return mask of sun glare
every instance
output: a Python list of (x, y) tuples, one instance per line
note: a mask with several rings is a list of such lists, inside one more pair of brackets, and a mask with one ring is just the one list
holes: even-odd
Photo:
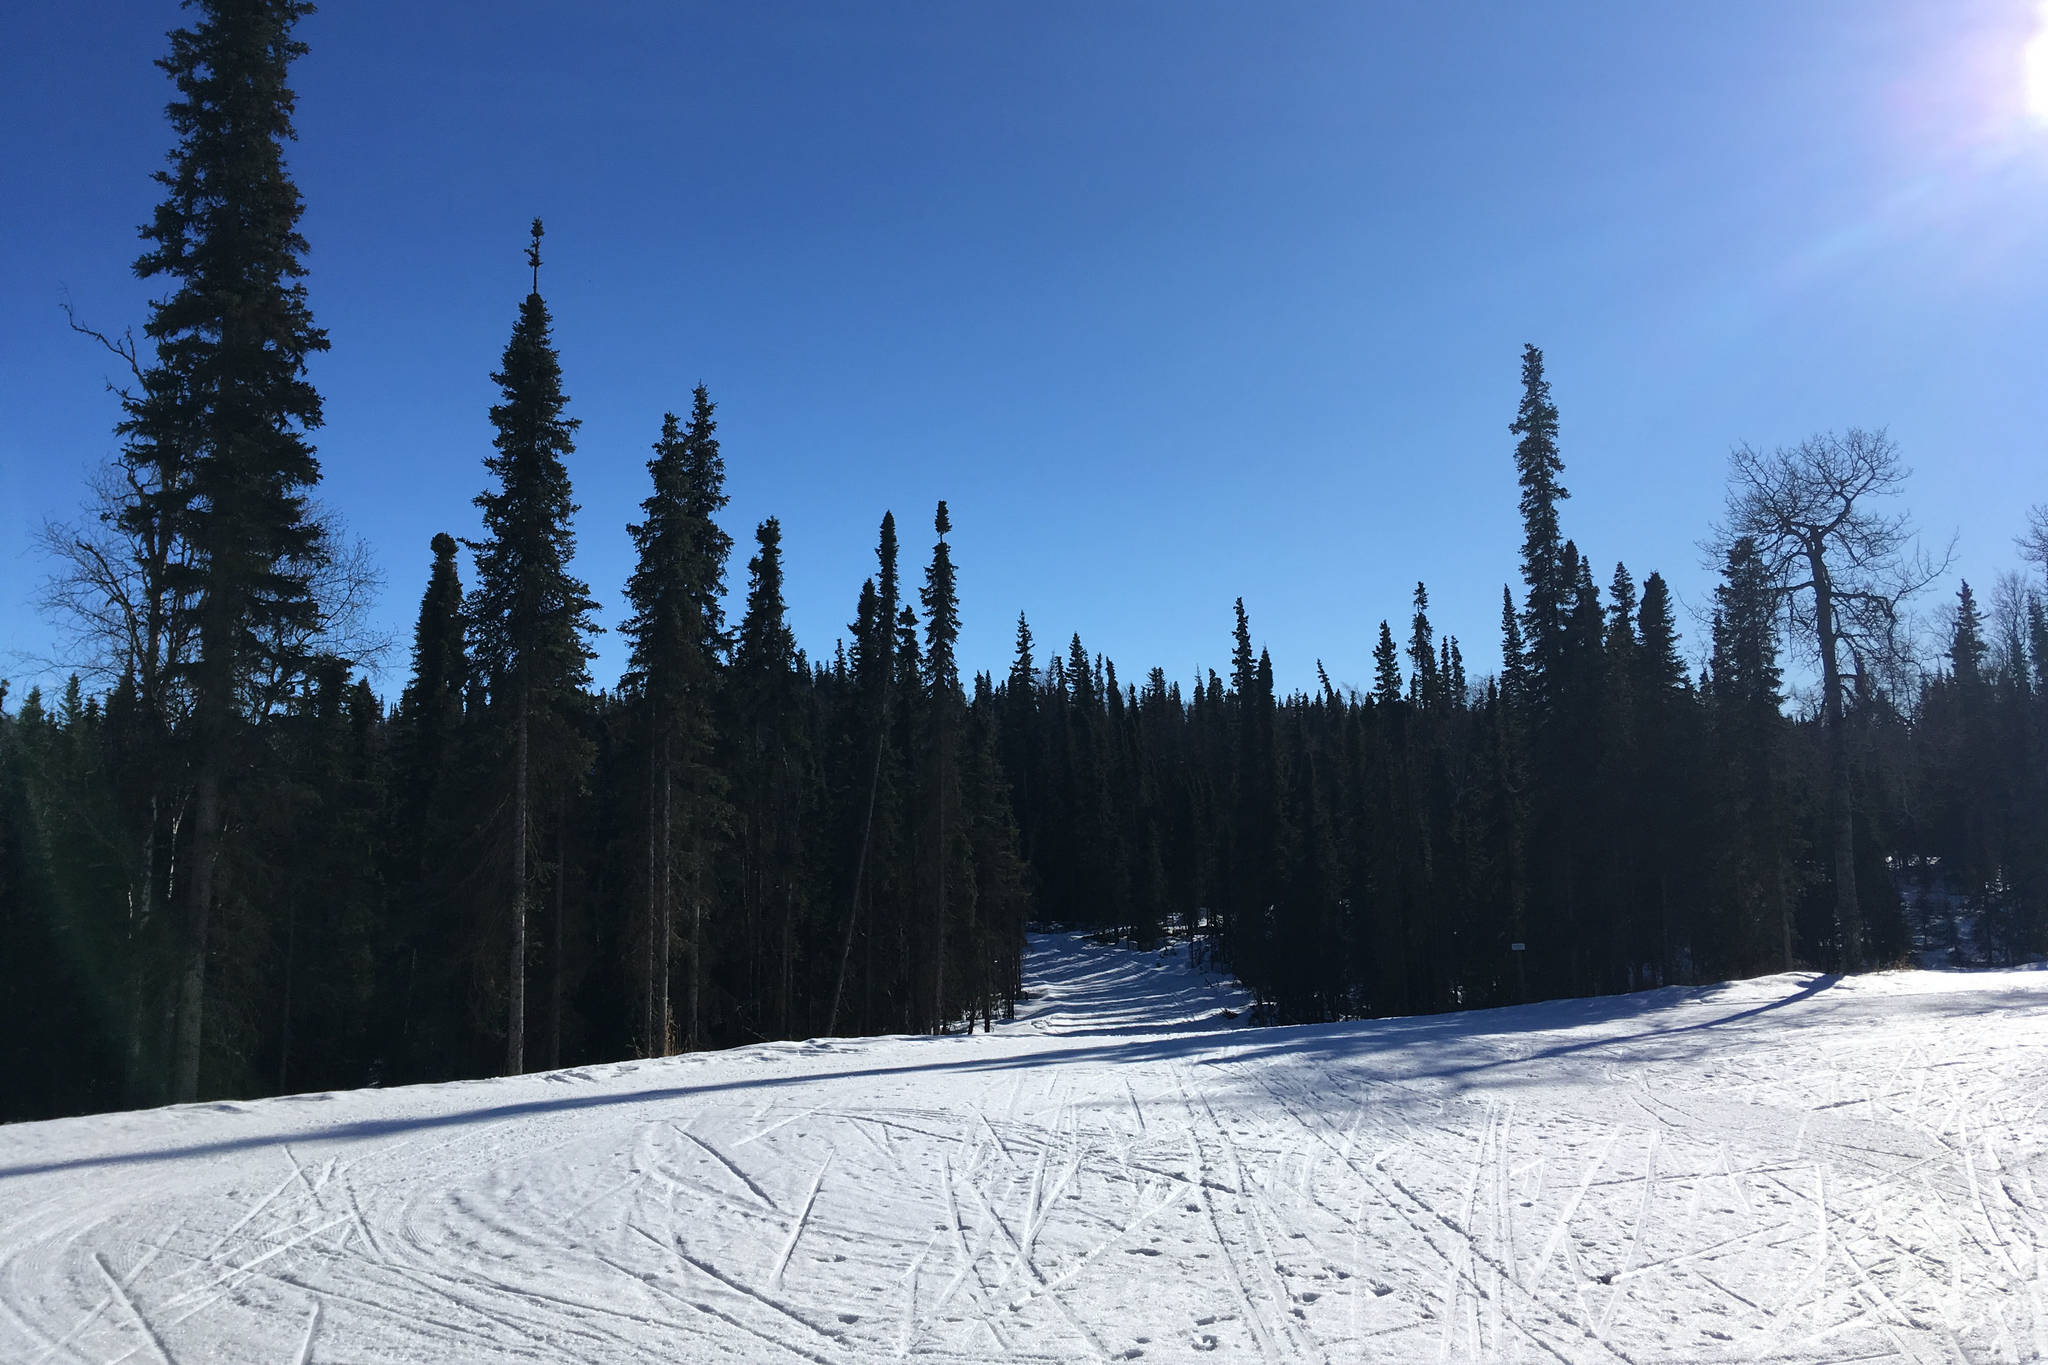
[(2035, 33), (2024, 49), (2025, 100), (2028, 113), (2038, 120), (2048, 124), (2048, 0), (2041, 0), (2036, 9), (2037, 25)]

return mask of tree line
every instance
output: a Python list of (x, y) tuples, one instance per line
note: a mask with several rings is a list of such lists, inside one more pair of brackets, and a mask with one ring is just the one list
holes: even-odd
[[(1403, 632), (1380, 622), (1370, 692), (1337, 688), (1317, 663), (1318, 688), (1281, 696), (1239, 600), (1228, 677), (1212, 672), (1185, 691), (1157, 669), (1132, 686), (1078, 640), (1041, 666), (1024, 622), (999, 721), (1025, 852), (1048, 904), (1081, 907), (1142, 943), (1183, 926), (1256, 992), (1268, 1017), (1285, 1023), (1436, 1011), (1717, 980), (1805, 966), (1851, 972), (1933, 953), (1956, 964), (2014, 963), (2048, 950), (2048, 617), (2040, 590), (2008, 574), (1988, 612), (1966, 582), (1938, 624), (1940, 658), (1922, 668), (1906, 604), (1943, 566), (1912, 554), (1906, 521), (1881, 509), (1906, 476), (1894, 445), (1880, 433), (1856, 431), (1732, 459), (1728, 508), (1711, 541), (1722, 563), (1698, 669), (1688, 665), (1669, 585), (1616, 564), (1603, 594), (1590, 557), (1562, 532), (1557, 420), (1538, 350), (1526, 348), (1516, 432), (1524, 528), (1522, 596), (1502, 590), (1500, 672), (1472, 678), (1459, 641), (1436, 632), (1420, 582)], [(1820, 674), (1810, 697), (1790, 695), (1783, 665), (1793, 652)], [(2037, 513), (2033, 557), (2048, 568)]]
[[(703, 386), (655, 424), (625, 599), (626, 673), (609, 689), (589, 676), (598, 604), (574, 570), (571, 401), (542, 286), (542, 223), (531, 224), (530, 281), (496, 371), (475, 539), (434, 536), (403, 691), (388, 703), (371, 689), (356, 624), (374, 575), (316, 503), (321, 402), (306, 363), (328, 345), (307, 301), (300, 196), (286, 168), (302, 2), (202, 0), (165, 57), (174, 143), (136, 272), (165, 285), (137, 340), (74, 326), (121, 361), (119, 453), (81, 523), (49, 527), (47, 605), (72, 626), (86, 667), (55, 697), (31, 688), (0, 728), (0, 1119), (161, 1102), (457, 1078), (824, 1034), (987, 1029), (1019, 1000), (1026, 923), (1052, 919), (1153, 943), (1172, 931), (1245, 981), (1280, 1022), (1420, 1012), (1704, 980), (1805, 965), (1847, 970), (1898, 960), (1915, 946), (1908, 898), (1972, 961), (2038, 954), (2048, 936), (2048, 630), (2040, 591), (2008, 577), (1987, 611), (1963, 584), (1932, 670), (1917, 664), (1909, 602), (1947, 567), (1920, 557), (1895, 501), (1906, 470), (1883, 432), (1852, 431), (1731, 459), (1729, 502), (1710, 539), (1722, 572), (1695, 669), (1665, 580), (1604, 573), (1565, 531), (1557, 414), (1536, 348), (1525, 349), (1513, 447), (1524, 531), (1521, 595), (1503, 588), (1499, 671), (1469, 674), (1460, 642), (1436, 632), (1420, 582), (1401, 631), (1379, 623), (1372, 688), (1281, 692), (1239, 600), (1227, 675), (1128, 680), (1077, 637), (1044, 654), (1022, 616), (1008, 671), (963, 674), (952, 521), (938, 501), (928, 555), (908, 569), (889, 513), (845, 637), (825, 659), (800, 650), (786, 621), (780, 524), (760, 522), (727, 620), (733, 561), (715, 403)], [(1787, 695), (1787, 650), (1819, 678), (1810, 698)], [(2029, 551), (2048, 569), (2048, 528), (2038, 512)]]

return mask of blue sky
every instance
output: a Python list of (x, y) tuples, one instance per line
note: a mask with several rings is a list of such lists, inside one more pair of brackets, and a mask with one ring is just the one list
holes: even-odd
[[(907, 572), (920, 573), (936, 499), (951, 502), (970, 667), (1002, 668), (1020, 608), (1046, 646), (1076, 630), (1131, 677), (1226, 663), (1231, 600), (1242, 593), (1283, 686), (1309, 685), (1319, 655), (1337, 680), (1366, 686), (1378, 620), (1402, 622), (1417, 578), (1479, 669), (1497, 664), (1498, 600), (1519, 546), (1509, 433), (1522, 342), (1544, 347), (1562, 419), (1567, 528), (1601, 568), (1660, 569), (1693, 608), (1712, 590), (1697, 544), (1717, 512), (1731, 443), (1787, 444), (1821, 428), (1886, 425), (1917, 470), (1908, 503), (1933, 540), (1960, 535), (1959, 571), (1988, 587), (2031, 503), (2048, 500), (2048, 127), (2024, 112), (2021, 52), (2037, 22), (2029, 0), (1739, 0), (1711, 6), (1570, 3), (405, 5), (337, 0), (305, 23), (295, 174), (307, 198), (311, 302), (334, 345), (313, 371), (326, 400), (324, 500), (372, 546), (386, 578), (378, 618), (396, 640), (379, 685), (395, 695), (434, 532), (474, 533), (494, 367), (525, 286), (525, 224), (547, 220), (547, 296), (577, 417), (578, 568), (616, 622), (649, 442), (700, 379), (720, 406), (738, 589), (757, 519), (782, 518), (793, 627), (815, 655), (845, 631), (885, 508), (903, 525)], [(104, 329), (140, 322), (149, 293), (128, 273), (168, 139), (159, 56), (173, 3), (23, 7), (0, 57), (0, 674), (28, 681), (54, 636), (33, 611), (35, 524), (74, 509), (85, 473), (114, 450), (105, 358), (64, 330), (61, 300)], [(604, 636), (594, 679), (615, 681), (623, 646)]]

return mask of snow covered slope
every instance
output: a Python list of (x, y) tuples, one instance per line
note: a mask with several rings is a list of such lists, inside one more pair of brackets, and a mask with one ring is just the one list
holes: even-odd
[(0, 1361), (283, 1362), (1060, 1360), (1984, 1361), (2048, 1359), (2048, 972), (1771, 978), (1724, 987), (1344, 1026), (1251, 1030), (1218, 1017), (1233, 996), (1169, 959), (1049, 937), (1034, 940), (1029, 1011), (993, 1036), (807, 1042), (486, 1082), (200, 1106), (0, 1129)]

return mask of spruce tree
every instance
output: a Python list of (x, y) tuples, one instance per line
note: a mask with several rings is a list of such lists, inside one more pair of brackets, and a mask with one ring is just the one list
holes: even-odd
[(965, 708), (956, 656), (959, 627), (957, 581), (947, 537), (952, 528), (946, 502), (938, 502), (933, 523), (937, 537), (920, 598), (926, 612), (924, 679), (932, 765), (930, 811), (935, 830), (931, 853), (935, 890), (933, 900), (933, 982), (931, 1027), (944, 1032), (953, 1014), (947, 995), (948, 928), (953, 915), (948, 889), (972, 891), (970, 866), (963, 879), (959, 855), (969, 851), (960, 816), (959, 734)]
[(1558, 414), (1545, 378), (1542, 351), (1525, 344), (1522, 360), (1522, 398), (1509, 432), (1520, 437), (1514, 455), (1521, 492), (1520, 508), (1524, 527), (1522, 559), (1527, 595), (1523, 624), (1531, 662), (1531, 682), (1539, 699), (1547, 699), (1559, 661), (1573, 587), (1563, 567), (1563, 543), (1557, 504), (1570, 496), (1558, 480), (1564, 468), (1557, 446)]
[(1413, 595), (1413, 611), (1408, 652), (1411, 666), (1409, 699), (1422, 711), (1435, 711), (1439, 699), (1439, 661), (1435, 647), (1433, 630), (1427, 614), (1428, 596), (1425, 584), (1418, 582)]
[(1247, 614), (1242, 597), (1238, 597), (1234, 603), (1235, 618), (1233, 633), (1231, 688), (1242, 706), (1253, 690), (1255, 679), (1255, 659), (1253, 654)]
[(1959, 586), (1957, 607), (1948, 652), (1953, 677), (1960, 688), (1973, 689), (1982, 684), (1985, 662), (1990, 652), (1983, 635), (1984, 618), (1968, 581), (1964, 579)]
[(1008, 779), (1023, 857), (1028, 858), (1033, 850), (1032, 833), (1038, 826), (1040, 781), (1037, 769), (1037, 665), (1033, 653), (1034, 641), (1026, 615), (1019, 611), (1013, 658), (999, 701), (1000, 714), (998, 748), (1002, 768)]
[(1686, 667), (1680, 653), (1668, 585), (1659, 573), (1653, 572), (1644, 581), (1637, 616), (1637, 694), (1644, 697), (1669, 696), (1682, 689), (1686, 680)]
[(1402, 683), (1398, 652), (1388, 623), (1384, 619), (1379, 625), (1379, 636), (1374, 651), (1375, 670), (1374, 699), (1381, 706), (1391, 706), (1402, 699)]
[(780, 525), (772, 516), (757, 525), (755, 554), (749, 561), (745, 610), (737, 632), (732, 667), (738, 753), (734, 774), (738, 809), (742, 818), (742, 895), (748, 919), (776, 917), (774, 984), (756, 1004), (765, 1015), (772, 1007), (781, 1036), (795, 1036), (798, 937), (802, 864), (800, 835), (809, 758), (803, 724), (802, 662), (786, 619)]
[(632, 614), (623, 628), (632, 645), (623, 685), (641, 698), (648, 724), (646, 947), (647, 998), (644, 1045), (651, 1056), (671, 1052), (669, 992), (670, 936), (676, 890), (675, 793), (680, 784), (684, 797), (685, 842), (683, 876), (691, 917), (686, 1047), (697, 1047), (701, 1021), (705, 941), (702, 918), (711, 827), (721, 822), (723, 786), (711, 762), (714, 696), (725, 638), (722, 598), (731, 539), (712, 518), (727, 502), (713, 403), (699, 384), (687, 428), (668, 412), (648, 466), (654, 490), (642, 504), (644, 520), (627, 528), (638, 555), (626, 588)]
[(535, 808), (532, 789), (536, 769), (558, 784), (578, 762), (579, 745), (566, 723), (566, 710), (585, 685), (596, 607), (586, 586), (567, 569), (576, 545), (570, 521), (576, 511), (564, 458), (573, 452), (577, 420), (569, 417), (548, 309), (539, 291), (541, 221), (533, 220), (527, 258), (533, 277), (494, 379), (502, 399), (490, 409), (494, 452), (484, 463), (496, 486), (477, 496), (486, 534), (467, 543), (475, 557), (476, 585), (465, 608), (478, 678), (487, 694), (493, 728), (510, 740), (512, 769), (507, 807), (508, 919), (506, 1074), (525, 1069), (527, 926), (534, 869), (529, 846)]
[(178, 91), (166, 113), (177, 140), (166, 167), (153, 177), (166, 193), (141, 234), (150, 245), (134, 266), (139, 278), (168, 280), (171, 290), (153, 303), (143, 332), (155, 350), (136, 392), (125, 396), (124, 457), (139, 490), (119, 518), (127, 533), (183, 546), (166, 564), (171, 596), (192, 619), (176, 626), (197, 638), (181, 682), (190, 690), (191, 837), (183, 873), (184, 924), (171, 1097), (189, 1102), (199, 1094), (210, 931), (235, 775), (245, 770), (246, 723), (275, 703), (307, 664), (302, 643), (322, 625), (312, 579), (330, 555), (325, 533), (309, 500), (321, 474), (308, 433), (322, 424), (321, 400), (307, 376), (307, 360), (328, 347), (327, 335), (314, 324), (304, 285), (303, 201), (285, 166), (284, 145), (295, 137), (289, 69), (306, 50), (293, 31), (313, 6), (293, 0), (196, 0), (198, 22), (170, 33), (170, 54), (158, 62)]
[(387, 1049), (400, 1080), (439, 1079), (460, 1054), (462, 988), (456, 968), (466, 948), (454, 917), (456, 878), (449, 875), (450, 849), (463, 845), (462, 801), (464, 700), (470, 677), (455, 539), (442, 532), (431, 539), (433, 562), (415, 626), (411, 674), (392, 719), (388, 852), (391, 923), (387, 947), (390, 979), (385, 982)]
[(1668, 585), (1658, 572), (1645, 577), (1637, 610), (1630, 693), (1633, 702), (1639, 748), (1638, 792), (1644, 855), (1656, 905), (1659, 984), (1671, 983), (1689, 927), (1680, 917), (1685, 906), (1696, 902), (1700, 850), (1697, 827), (1699, 742), (1695, 700), (1687, 691), (1686, 665), (1680, 654)]
[(1510, 589), (1503, 584), (1502, 629), (1502, 646), (1503, 662), (1501, 676), (1502, 703), (1511, 709), (1518, 710), (1525, 704), (1527, 693), (1528, 667), (1524, 639)]
[(1730, 972), (1750, 969), (1769, 953), (1780, 970), (1791, 970), (1796, 956), (1791, 899), (1788, 886), (1779, 775), (1783, 697), (1778, 652), (1775, 583), (1754, 539), (1739, 536), (1727, 550), (1722, 583), (1716, 590), (1709, 695), (1716, 753), (1715, 787), (1720, 823), (1732, 837), (1725, 839), (1719, 891), (1736, 913), (1736, 923), (1721, 926), (1709, 971)]
[[(892, 745), (892, 714), (909, 708), (892, 705), (898, 691), (899, 547), (893, 512), (885, 512), (878, 531), (877, 576), (863, 583), (854, 625), (856, 702), (852, 718), (862, 735), (864, 781), (858, 786), (866, 795), (854, 827), (850, 884), (844, 932), (827, 1020), (827, 1034), (838, 1033), (863, 904), (874, 899), (878, 873), (878, 845), (886, 846), (893, 828), (894, 782), (884, 791), (884, 776), (893, 777), (898, 752)], [(861, 1028), (869, 1026), (870, 1018), (865, 1002), (857, 1017)], [(873, 985), (873, 972), (864, 973), (866, 987)], [(877, 838), (878, 822), (884, 837)]]
[(460, 713), (467, 672), (467, 655), (462, 616), (462, 591), (456, 559), (458, 545), (452, 536), (438, 532), (429, 543), (434, 558), (416, 622), (412, 654), (412, 675), (401, 695), (399, 711), (412, 722), (423, 750), (437, 757)]

